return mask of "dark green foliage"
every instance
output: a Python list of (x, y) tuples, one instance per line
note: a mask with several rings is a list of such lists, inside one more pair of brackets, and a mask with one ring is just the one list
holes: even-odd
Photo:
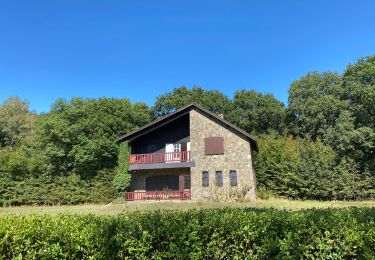
[(375, 129), (375, 111), (374, 107), (375, 101), (375, 56), (369, 56), (361, 59), (357, 62), (348, 66), (343, 75), (343, 83), (345, 94), (345, 99), (348, 103), (351, 111), (355, 115), (356, 119), (355, 123), (357, 127), (366, 126)]
[(285, 129), (285, 111), (284, 104), (276, 99), (272, 94), (263, 94), (253, 91), (241, 90), (236, 92), (233, 100), (231, 110), (226, 114), (226, 119), (232, 122), (248, 132), (256, 134), (259, 133), (267, 133), (273, 131), (281, 134)]
[(34, 205), (54, 205), (69, 204), (92, 203), (106, 203), (111, 201), (117, 196), (112, 186), (113, 173), (111, 171), (105, 170), (99, 172), (95, 177), (89, 180), (82, 180), (79, 175), (73, 174), (66, 176), (58, 176), (54, 177), (47, 175), (42, 175), (38, 177), (29, 177), (23, 180), (15, 180), (7, 176), (0, 176), (0, 190), (1, 194), (0, 201), (0, 206)]
[[(7, 119), (8, 125), (15, 125), (14, 136), (24, 136), (21, 142), (15, 142), (16, 146), (8, 146), (0, 150), (0, 205), (43, 204), (75, 204), (87, 202), (95, 203), (112, 201), (116, 193), (112, 183), (117, 162), (118, 147), (114, 139), (122, 133), (143, 125), (151, 120), (151, 114), (147, 106), (140, 103), (132, 104), (127, 100), (101, 98), (97, 100), (76, 98), (68, 102), (59, 100), (53, 104), (51, 112), (39, 116), (31, 131), (21, 131), (24, 127), (21, 119), (28, 115), (27, 111), (22, 115), (7, 113)], [(14, 103), (21, 103), (15, 99)]]
[(124, 194), (122, 193), (127, 190), (127, 189), (130, 184), (131, 177), (129, 171), (128, 173), (129, 169), (128, 157), (130, 153), (130, 150), (127, 142), (124, 142), (119, 145), (118, 164), (116, 168), (116, 174), (113, 180), (113, 186), (118, 195)]
[(37, 133), (39, 145), (38, 149), (43, 153), (46, 170), (53, 175), (69, 174), (71, 172), (77, 173), (84, 178), (95, 176), (96, 172), (103, 169), (110, 169), (116, 166), (117, 161), (118, 147), (114, 141), (121, 133), (126, 132), (145, 124), (151, 120), (150, 114), (147, 106), (140, 104), (133, 105), (126, 99), (113, 99), (101, 98), (97, 100), (75, 98), (67, 102), (59, 100), (53, 104), (51, 112), (47, 115), (40, 118), (37, 129)]
[(181, 88), (176, 88), (171, 92), (165, 94), (158, 97), (153, 108), (154, 114), (159, 117), (165, 115), (191, 103), (196, 103), (202, 106), (215, 113), (220, 114), (224, 114), (228, 111), (230, 104), (228, 97), (218, 91), (214, 90), (206, 90), (199, 87), (194, 87), (189, 89), (184, 86), (180, 87)]
[(314, 139), (319, 137), (323, 138), (325, 131), (330, 127), (334, 126), (337, 119), (342, 111), (346, 108), (346, 104), (341, 98), (343, 91), (341, 81), (342, 81), (341, 76), (337, 73), (325, 72), (327, 73), (315, 73), (309, 73), (300, 79), (293, 82), (289, 90), (289, 95), (288, 99), (289, 103), (288, 108), (288, 112), (289, 130), (292, 134), (303, 137), (308, 135)]
[(260, 152), (256, 156), (255, 164), (258, 185), (262, 192), (269, 191), (277, 196), (300, 199), (331, 200), (375, 199), (374, 184), (374, 178), (367, 172), (360, 172), (358, 166), (355, 161), (347, 157), (338, 157), (336, 153), (328, 146), (318, 139), (315, 143), (307, 138), (306, 139), (270, 135), (259, 138), (258, 143)]
[(0, 218), (0, 258), (55, 259), (59, 258), (70, 259), (233, 259), (347, 259), (371, 259), (375, 257), (374, 249), (375, 245), (375, 208), (349, 208), (341, 209), (308, 210), (293, 212), (272, 210), (236, 209), (193, 210), (185, 212), (140, 212), (110, 217), (68, 215), (50, 216), (29, 216), (21, 217), (9, 216)]

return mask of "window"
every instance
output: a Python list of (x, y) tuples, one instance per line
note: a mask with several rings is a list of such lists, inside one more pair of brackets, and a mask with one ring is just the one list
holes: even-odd
[(176, 153), (181, 152), (181, 144), (173, 144), (174, 152)]
[(190, 175), (184, 175), (184, 189), (190, 189), (191, 187), (191, 182)]
[(204, 187), (208, 187), (209, 185), (209, 172), (207, 171), (203, 171), (202, 174), (202, 186)]
[(216, 185), (219, 186), (223, 186), (223, 180), (222, 171), (216, 171)]
[(233, 186), (237, 186), (237, 172), (235, 170), (231, 170), (229, 174), (230, 180), (230, 185)]
[(148, 144), (146, 145), (142, 145), (141, 149), (141, 153), (145, 153), (144, 154), (148, 153), (152, 153), (156, 152), (156, 145), (154, 144)]
[(181, 158), (180, 159), (181, 155), (180, 153), (181, 151), (181, 144), (173, 144), (173, 152), (174, 150), (173, 156), (173, 160), (180, 160)]

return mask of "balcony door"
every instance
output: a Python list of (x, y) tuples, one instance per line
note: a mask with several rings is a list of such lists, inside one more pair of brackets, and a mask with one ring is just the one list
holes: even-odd
[(177, 143), (175, 144), (166, 144), (165, 153), (166, 151), (166, 156), (165, 161), (168, 162), (172, 162), (181, 161), (181, 154), (182, 144)]

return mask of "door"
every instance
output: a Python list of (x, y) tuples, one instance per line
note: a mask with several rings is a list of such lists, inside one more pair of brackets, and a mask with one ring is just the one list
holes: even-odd
[(166, 144), (165, 151), (165, 162), (172, 162), (173, 160), (174, 144)]
[(174, 150), (173, 157), (173, 161), (181, 161), (181, 144), (174, 144)]

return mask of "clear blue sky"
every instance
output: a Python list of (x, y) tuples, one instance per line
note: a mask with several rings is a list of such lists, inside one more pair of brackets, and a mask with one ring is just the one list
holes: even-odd
[(118, 0), (56, 0), (34, 1), (0, 0), (0, 102), (11, 95), (17, 95), (30, 101), (31, 107), (39, 112), (48, 111), (51, 103), (58, 98), (85, 97), (127, 97), (134, 101), (142, 101), (151, 105), (157, 96), (182, 85), (191, 86), (198, 85), (208, 89), (216, 89), (232, 97), (236, 90), (245, 88), (273, 94), (286, 103), (289, 84), (309, 71), (343, 71), (347, 64), (355, 62), (357, 58), (375, 54), (375, 1), (316, 1), (310, 0), (276, 1), (208, 1)]

